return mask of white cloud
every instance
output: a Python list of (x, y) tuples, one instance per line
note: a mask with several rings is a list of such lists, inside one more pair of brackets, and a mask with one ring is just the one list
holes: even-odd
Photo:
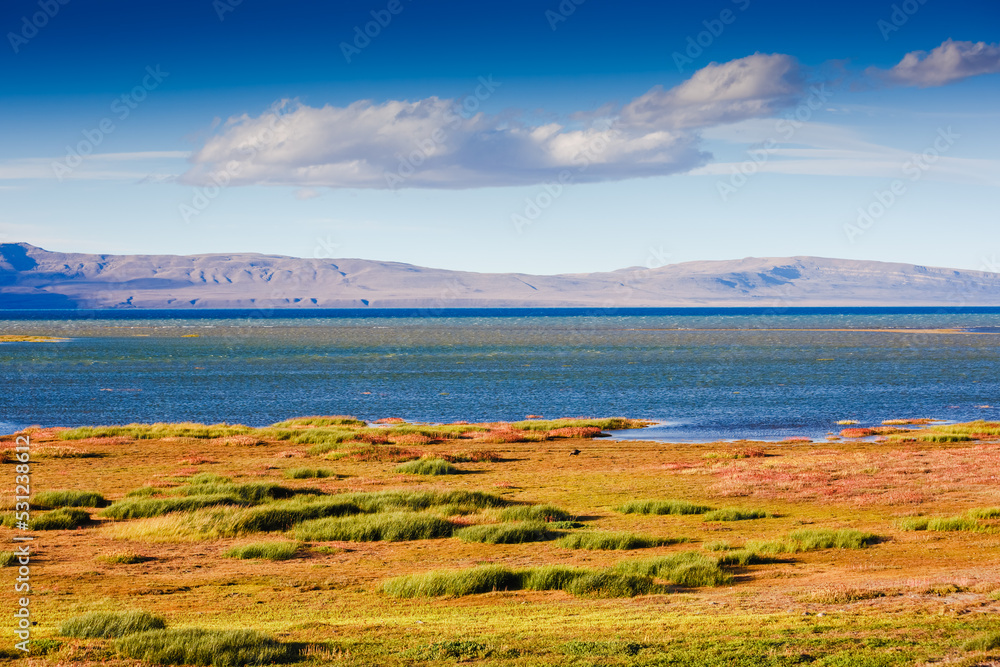
[(621, 118), (632, 125), (668, 128), (696, 128), (773, 115), (777, 111), (794, 103), (802, 93), (803, 81), (798, 65), (792, 57), (781, 54), (756, 54), (751, 56), (721, 64), (713, 63), (694, 73), (690, 79), (670, 90), (657, 87), (628, 104), (622, 111)]
[(201, 186), (215, 182), (236, 185), (266, 184), (314, 188), (460, 188), (533, 184), (558, 179), (561, 172), (570, 172), (573, 182), (594, 182), (684, 172), (706, 163), (710, 156), (699, 148), (698, 130), (715, 124), (768, 115), (796, 100), (803, 87), (796, 62), (790, 56), (758, 54), (723, 64), (712, 63), (672, 90), (654, 89), (604, 118), (531, 125), (515, 115), (462, 114), (457, 101), (432, 97), (415, 101), (357, 102), (345, 107), (311, 107), (284, 100), (259, 117), (242, 116), (230, 119), (191, 158), (193, 166), (182, 178), (182, 182)]
[(873, 67), (866, 70), (869, 75), (890, 85), (913, 86), (924, 88), (946, 85), (969, 77), (1000, 72), (1000, 44), (987, 44), (983, 42), (955, 41), (949, 39), (928, 53), (924, 51), (915, 51), (906, 54), (900, 62), (889, 70), (883, 70)]

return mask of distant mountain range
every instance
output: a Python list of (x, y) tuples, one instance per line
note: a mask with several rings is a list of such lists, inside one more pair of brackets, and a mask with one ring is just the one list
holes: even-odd
[(541, 276), (511, 273), (488, 274), (425, 268), (401, 263), (354, 259), (307, 259), (263, 254), (147, 255), (100, 255), (50, 252), (26, 243), (0, 244), (0, 308), (83, 308), (106, 309), (139, 308), (430, 308), (576, 307), (603, 308), (665, 307), (966, 306), (1000, 306), (1000, 274), (929, 267), (906, 264), (804, 257), (688, 262), (651, 269), (637, 267), (608, 272)]

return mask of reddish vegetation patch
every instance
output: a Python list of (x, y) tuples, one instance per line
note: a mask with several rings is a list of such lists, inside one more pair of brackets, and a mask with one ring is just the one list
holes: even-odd
[(234, 435), (224, 437), (216, 440), (219, 444), (231, 446), (257, 446), (266, 444), (264, 441), (256, 437), (249, 435)]
[(290, 458), (301, 457), (306, 456), (304, 452), (296, 450), (287, 450), (279, 452), (274, 456), (277, 458)]
[(798, 501), (821, 500), (866, 505), (893, 505), (918, 503), (950, 493), (964, 494), (995, 486), (1000, 463), (1000, 445), (931, 450), (900, 450), (883, 453), (849, 453), (833, 450), (804, 451), (801, 455), (738, 462), (714, 471), (719, 480), (711, 489), (716, 495), (729, 497), (738, 496)]
[(499, 462), (503, 460), (499, 453), (491, 450), (476, 450), (467, 452), (455, 452), (448, 454), (441, 454), (440, 458), (452, 463), (463, 462)]
[(851, 438), (855, 438), (868, 437), (876, 435), (887, 435), (910, 432), (909, 429), (903, 429), (890, 426), (877, 426), (879, 427), (859, 428), (851, 428), (843, 429), (840, 433), (840, 437)]
[(88, 438), (72, 441), (76, 444), (83, 445), (112, 446), (128, 444), (134, 441), (126, 436), (111, 436), (109, 437), (100, 437)]
[(178, 463), (183, 464), (190, 465), (213, 464), (218, 463), (218, 461), (197, 455), (192, 455), (185, 458), (178, 459)]
[(512, 443), (530, 441), (540, 441), (545, 439), (545, 434), (507, 427), (502, 427), (492, 428), (487, 432), (477, 432), (472, 434), (473, 438), (483, 442), (497, 444)]
[(390, 439), (388, 435), (384, 433), (372, 432), (362, 432), (354, 438), (356, 441), (371, 444), (390, 444)]
[(766, 456), (765, 450), (759, 447), (746, 447), (736, 450), (733, 455), (733, 458), (739, 459), (754, 458), (760, 458)]
[(345, 454), (343, 458), (349, 458), (357, 461), (368, 462), (403, 462), (418, 459), (423, 456), (423, 452), (390, 446), (384, 447), (367, 447), (353, 450)]
[(395, 417), (389, 417), (376, 420), (373, 424), (397, 424), (406, 423), (406, 419)]
[(423, 434), (417, 433), (411, 434), (391, 435), (391, 440), (393, 444), (416, 446), (426, 445), (433, 442), (433, 438)]
[(601, 434), (602, 430), (598, 427), (563, 427), (548, 431), (547, 437), (552, 438), (579, 438), (586, 439), (593, 438)]
[(528, 414), (530, 415), (526, 415), (525, 419), (543, 419), (543, 415), (538, 415)]
[(812, 443), (812, 438), (800, 436), (785, 437), (781, 442), (788, 443)]

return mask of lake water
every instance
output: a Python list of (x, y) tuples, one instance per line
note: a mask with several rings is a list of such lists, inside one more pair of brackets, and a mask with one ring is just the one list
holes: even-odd
[[(1000, 313), (902, 313), (871, 310), (840, 313), (832, 311), (774, 314), (722, 310), (648, 315), (404, 317), (261, 317), (259, 312), (224, 318), (219, 312), (198, 313), (197, 320), (168, 313), (103, 314), (101, 318), (53, 319), (53, 314), (0, 313), (0, 334), (44, 334), (71, 338), (64, 343), (0, 343), (0, 432), (11, 432), (28, 424), (67, 425), (168, 421), (228, 422), (263, 425), (301, 414), (351, 414), (368, 420), (392, 416), (428, 422), (517, 420), (527, 415), (642, 417), (663, 423), (655, 429), (627, 435), (680, 441), (749, 438), (776, 439), (796, 435), (819, 437), (837, 428), (836, 420), (853, 418), (865, 424), (901, 417), (928, 417), (949, 420), (1000, 419), (1000, 336), (993, 334), (918, 333), (904, 329), (960, 328), (986, 332), (1000, 332)], [(900, 328), (892, 333), (819, 329)]]

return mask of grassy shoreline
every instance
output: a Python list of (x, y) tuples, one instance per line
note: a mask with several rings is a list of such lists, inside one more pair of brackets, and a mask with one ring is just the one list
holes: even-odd
[[(349, 417), (308, 417), (257, 429), (227, 425), (167, 424), (31, 430), (32, 483), (37, 495), (32, 603), (37, 664), (137, 665), (130, 656), (165, 656), (178, 641), (203, 648), (187, 657), (245, 651), (305, 664), (405, 664), (560, 665), (572, 660), (610, 665), (733, 664), (903, 665), (933, 660), (971, 666), (1000, 656), (989, 640), (992, 615), (1000, 611), (1000, 565), (983, 556), (1000, 547), (1000, 498), (994, 488), (1000, 469), (1000, 423), (930, 424), (877, 441), (850, 438), (820, 443), (761, 443), (759, 455), (739, 456), (746, 443), (615, 442), (597, 437), (609, 420), (533, 420), (501, 424), (368, 424)], [(62, 625), (87, 613), (120, 611), (151, 614), (167, 626), (109, 638), (60, 635)], [(426, 475), (397, 471), (401, 458), (448, 462), (458, 474)], [(118, 627), (116, 617), (104, 615), (71, 627)], [(14, 435), (0, 439), (11, 476)], [(0, 534), (9, 544), (16, 531), (6, 524)], [(13, 632), (12, 618), (3, 618), (0, 629)], [(0, 596), (13, 609), (12, 590)]]

